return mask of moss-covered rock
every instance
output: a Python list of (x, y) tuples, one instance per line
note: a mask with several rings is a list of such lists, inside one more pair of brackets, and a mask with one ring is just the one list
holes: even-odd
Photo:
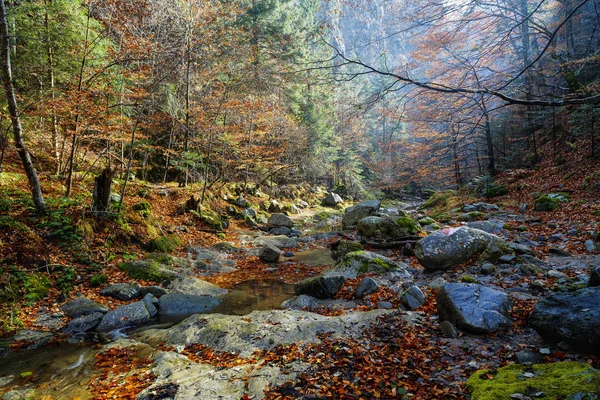
[(150, 260), (148, 261), (141, 261), (125, 262), (118, 265), (119, 269), (127, 272), (129, 277), (133, 279), (140, 279), (160, 283), (167, 283), (176, 278), (177, 274), (168, 267), (155, 260)]
[(419, 223), (413, 219), (407, 216), (400, 216), (396, 221), (396, 223), (402, 232), (406, 232), (408, 234), (403, 236), (417, 235), (421, 231), (421, 227)]
[(447, 190), (449, 191), (437, 192), (431, 196), (428, 200), (424, 202), (420, 209), (426, 209), (442, 211), (447, 211), (454, 208), (462, 203), (458, 197), (457, 192), (453, 190)]
[(561, 203), (568, 202), (569, 198), (568, 194), (560, 192), (562, 193), (551, 193), (543, 195), (537, 198), (534, 203), (534, 211), (550, 211), (558, 209)]
[(486, 213), (474, 211), (462, 214), (457, 216), (457, 220), (463, 222), (468, 222), (473, 221), (484, 218)]
[(567, 399), (571, 400), (600, 399), (600, 371), (596, 370), (586, 363), (572, 362), (559, 362), (551, 364), (537, 364), (530, 367), (523, 365), (511, 365), (500, 368), (495, 371), (484, 370), (478, 371), (467, 380), (466, 387), (471, 396), (471, 400), (511, 400), (516, 393), (525, 396), (529, 396), (535, 393), (542, 392), (545, 399)]
[(508, 189), (505, 185), (493, 183), (487, 187), (486, 188), (483, 193), (486, 197), (491, 198), (500, 196), (508, 194)]
[(223, 225), (220, 216), (215, 212), (209, 209), (203, 209), (199, 212), (191, 211), (193, 215), (195, 215), (198, 219), (212, 228), (219, 232), (223, 230)]
[(174, 236), (169, 236), (161, 235), (151, 240), (147, 245), (147, 246), (150, 251), (155, 251), (163, 253), (167, 253), (172, 252), (182, 245), (181, 241), (178, 237)]
[(353, 252), (365, 250), (363, 246), (360, 242), (354, 241), (340, 241), (334, 246), (332, 246), (332, 258), (337, 260), (343, 257), (347, 254)]
[(421, 226), (426, 226), (437, 223), (436, 222), (435, 219), (427, 216), (426, 217), (420, 218), (418, 221)]
[(133, 205), (133, 210), (135, 211), (141, 216), (145, 218), (149, 217), (151, 215), (152, 209), (151, 205), (149, 202), (143, 201), (144, 202), (140, 202)]
[(378, 254), (366, 251), (357, 251), (348, 253), (340, 259), (333, 269), (325, 272), (324, 275), (341, 275), (352, 280), (361, 274), (368, 273), (374, 273), (381, 274), (396, 271), (402, 273), (406, 273), (406, 265), (394, 261)]

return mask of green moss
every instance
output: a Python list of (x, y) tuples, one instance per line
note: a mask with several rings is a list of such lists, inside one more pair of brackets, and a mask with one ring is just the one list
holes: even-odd
[(42, 275), (33, 273), (24, 276), (23, 281), (23, 286), (26, 290), (25, 297), (26, 300), (31, 303), (39, 301), (48, 296), (49, 289), (52, 286), (48, 278)]
[(419, 209), (435, 209), (446, 208), (451, 201), (452, 198), (457, 196), (457, 192), (453, 190), (448, 190), (450, 191), (437, 192), (430, 197), (423, 204)]
[(461, 277), (461, 282), (468, 283), (477, 283), (477, 279), (469, 275), (465, 275)]
[(314, 215), (314, 219), (318, 221), (322, 221), (326, 220), (333, 215), (329, 212), (325, 211), (322, 211)]
[(558, 209), (561, 203), (569, 201), (569, 195), (566, 193), (560, 192), (558, 193), (551, 193), (539, 196), (534, 203), (534, 211), (550, 211)]
[(108, 281), (108, 275), (106, 274), (96, 274), (91, 277), (89, 283), (91, 287), (98, 287), (103, 285), (107, 283)]
[(418, 220), (418, 221), (420, 225), (425, 226), (433, 224), (437, 223), (436, 222), (433, 218), (429, 217), (424, 217)]
[[(519, 393), (525, 395), (530, 395), (537, 392), (544, 392), (544, 399), (598, 399), (600, 395), (600, 372), (585, 363), (571, 362), (559, 362), (552, 364), (540, 364), (529, 367), (522, 365), (511, 365), (501, 368), (496, 371), (479, 370), (467, 380), (466, 387), (471, 396), (471, 400), (510, 400), (512, 395)], [(524, 373), (530, 373), (535, 375), (528, 378)], [(494, 379), (489, 379), (488, 374), (492, 375)]]
[(25, 225), (19, 221), (9, 216), (0, 216), (0, 229), (13, 230), (18, 230), (22, 232), (28, 232), (29, 228)]
[(201, 220), (203, 222), (217, 231), (223, 231), (223, 226), (220, 217), (217, 213), (211, 210), (207, 209), (203, 209), (200, 213), (192, 210), (191, 213)]
[(133, 210), (143, 217), (146, 218), (150, 216), (152, 211), (152, 208), (149, 202), (143, 201), (133, 205)]
[(162, 253), (156, 253), (152, 254), (147, 255), (150, 259), (155, 261), (163, 265), (170, 266), (174, 265), (175, 261), (174, 257), (168, 254)]
[(407, 216), (400, 216), (396, 221), (396, 222), (402, 229), (407, 231), (408, 233), (413, 235), (418, 233), (421, 231), (421, 227), (418, 222)]
[(592, 215), (596, 216), (600, 216), (600, 210), (596, 210), (592, 212)]
[(490, 198), (496, 197), (508, 194), (508, 190), (506, 186), (504, 185), (494, 184), (492, 184), (486, 188), (483, 194), (487, 197)]
[(472, 221), (476, 220), (481, 219), (486, 215), (482, 212), (472, 211), (474, 212), (471, 212), (459, 215), (457, 218), (458, 221)]
[(365, 250), (360, 242), (352, 241), (341, 241), (335, 250), (332, 250), (332, 256), (335, 260), (343, 257), (349, 253)]
[(387, 271), (393, 269), (393, 266), (387, 262), (381, 259), (377, 258), (373, 258), (372, 262), (380, 266), (386, 270)]
[(175, 273), (168, 270), (155, 260), (150, 261), (125, 262), (118, 265), (119, 269), (126, 271), (131, 279), (140, 279), (155, 282), (162, 283), (170, 281), (175, 277)]
[(174, 236), (166, 236), (162, 235), (152, 240), (148, 243), (148, 247), (150, 251), (157, 251), (162, 253), (166, 253), (175, 251), (182, 243), (178, 237)]

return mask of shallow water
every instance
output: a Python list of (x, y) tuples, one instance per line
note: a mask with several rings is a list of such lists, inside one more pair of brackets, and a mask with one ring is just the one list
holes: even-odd
[(318, 247), (307, 250), (301, 251), (294, 254), (291, 260), (297, 261), (310, 267), (319, 266), (329, 265), (333, 265), (335, 262), (331, 256), (331, 252), (329, 248), (324, 248)]
[(256, 310), (262, 310), (281, 309), (281, 303), (295, 296), (295, 292), (294, 285), (275, 280), (252, 280), (241, 283), (232, 288), (231, 292), (223, 297), (223, 302), (212, 312), (230, 315), (245, 315)]

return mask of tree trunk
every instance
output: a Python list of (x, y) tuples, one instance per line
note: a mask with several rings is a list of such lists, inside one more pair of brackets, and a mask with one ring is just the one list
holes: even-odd
[(16, 99), (13, 83), (10, 56), (10, 43), (6, 12), (6, 8), (4, 0), (0, 0), (0, 33), (2, 37), (1, 71), (0, 72), (4, 86), (6, 96), (14, 135), (15, 144), (29, 182), (31, 192), (36, 210), (39, 214), (45, 213), (46, 208), (37, 174), (31, 159), (30, 154), (25, 145), (22, 133), (22, 127), (18, 109)]
[(54, 103), (55, 97), (55, 84), (53, 62), (53, 50), (50, 38), (49, 15), (48, 7), (52, 4), (52, 0), (46, 0), (45, 3), (46, 7), (45, 14), (45, 23), (47, 46), (47, 57), (48, 79), (50, 90), (50, 94), (52, 102), (51, 113), (51, 123), (52, 139), (55, 162), (55, 174), (59, 175), (62, 163), (61, 154), (59, 147), (58, 126), (58, 122), (56, 112), (56, 107)]
[(485, 121), (485, 133), (487, 149), (488, 165), (488, 172), (490, 176), (495, 176), (496, 174), (495, 160), (493, 144), (490, 119), (489, 115), (483, 95), (481, 97), (481, 103)]
[(96, 177), (94, 181), (94, 186), (92, 210), (92, 214), (97, 217), (101, 217), (104, 214), (110, 211), (111, 201), (111, 189), (114, 172), (110, 167), (106, 167), (99, 176)]

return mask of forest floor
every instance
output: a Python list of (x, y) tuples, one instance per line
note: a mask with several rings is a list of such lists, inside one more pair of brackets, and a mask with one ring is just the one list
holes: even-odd
[[(417, 311), (403, 311), (396, 291), (384, 286), (362, 299), (353, 298), (359, 279), (347, 280), (333, 302), (305, 313), (340, 319), (351, 314), (365, 313), (366, 328), (334, 335), (324, 332), (302, 342), (282, 342), (248, 354), (196, 344), (175, 345), (166, 335), (163, 341), (141, 341), (143, 336), (132, 336), (107, 344), (71, 346), (58, 328), (43, 325), (50, 315), (63, 325), (69, 321), (58, 308), (67, 300), (82, 295), (112, 309), (134, 302), (100, 296), (99, 291), (110, 284), (132, 280), (117, 265), (122, 262), (147, 259), (146, 239), (157, 234), (177, 235), (182, 243), (171, 254), (187, 258), (186, 246), (209, 248), (218, 242), (228, 242), (238, 249), (255, 247), (248, 239), (262, 233), (235, 218), (220, 238), (211, 227), (178, 210), (197, 189), (133, 181), (128, 183), (125, 218), (117, 221), (94, 220), (85, 213), (90, 203), (91, 176), (78, 175), (72, 198), (65, 198), (61, 180), (42, 175), (42, 184), (51, 212), (41, 219), (34, 216), (25, 180), (16, 163), (7, 163), (0, 177), (0, 253), (2, 276), (0, 319), (4, 346), (0, 356), (26, 359), (23, 365), (0, 368), (0, 393), (7, 398), (63, 398), (132, 399), (145, 390), (145, 398), (165, 398), (184, 391), (185, 382), (169, 381), (157, 366), (158, 354), (177, 354), (196, 366), (204, 366), (221, 377), (213, 377), (209, 382), (232, 381), (224, 391), (242, 388), (238, 398), (257, 398), (262, 392), (268, 399), (299, 398), (372, 398), (457, 399), (468, 398), (464, 383), (476, 370), (491, 369), (517, 362), (517, 353), (530, 353), (544, 363), (566, 360), (584, 361), (600, 369), (600, 358), (548, 343), (527, 325), (527, 317), (540, 297), (563, 283), (549, 270), (558, 270), (566, 279), (575, 277), (591, 265), (600, 265), (600, 255), (586, 251), (584, 244), (592, 232), (600, 232), (600, 189), (593, 186), (600, 181), (600, 166), (581, 157), (565, 165), (541, 164), (535, 169), (507, 171), (499, 179), (507, 185), (510, 193), (492, 200), (501, 210), (484, 215), (484, 219), (499, 218), (506, 222), (501, 235), (509, 241), (524, 235), (531, 238), (560, 236), (560, 242), (543, 241), (535, 250), (537, 257), (548, 265), (534, 276), (521, 276), (509, 268), (493, 277), (482, 274), (477, 263), (462, 265), (443, 273), (425, 273), (414, 256), (408, 257), (395, 250), (368, 249), (409, 265), (415, 282), (426, 294), (426, 301)], [(328, 209), (318, 205), (325, 192), (303, 192), (311, 207), (292, 217), (308, 239), (287, 250), (297, 254), (274, 266), (261, 260), (250, 250), (229, 255), (237, 263), (234, 271), (198, 276), (223, 288), (231, 289), (244, 282), (277, 280), (293, 284), (333, 266), (334, 261), (326, 262), (332, 241), (354, 239), (355, 231), (339, 231), (340, 210)], [(436, 308), (436, 291), (427, 286), (440, 276), (449, 282), (467, 281), (465, 276), (484, 284), (492, 283), (512, 293), (514, 327), (488, 336), (461, 333), (456, 337), (446, 337), (440, 328)], [(536, 196), (551, 192), (567, 192), (571, 199), (555, 211), (535, 212), (530, 209)], [(230, 203), (224, 200), (226, 189), (207, 198), (211, 209), (224, 212)], [(259, 390), (253, 387), (254, 372), (270, 368), (276, 371)], [(230, 317), (229, 323), (239, 325), (263, 318), (261, 313)], [(133, 206), (147, 200), (153, 210), (149, 218), (132, 211)], [(466, 204), (479, 200), (473, 194), (459, 193), (457, 201)], [(268, 323), (290, 329), (281, 314)], [(107, 282), (90, 286), (92, 276), (107, 275)], [(550, 253), (557, 247), (570, 255), (558, 257)], [(248, 196), (249, 201), (258, 205), (264, 198)], [(136, 280), (143, 286), (153, 285), (150, 281)], [(533, 281), (544, 288), (532, 290)], [(526, 202), (529, 206), (525, 212), (519, 207)], [(301, 321), (304, 315), (291, 314)], [(398, 206), (402, 199), (388, 204)], [(50, 332), (46, 337), (34, 333)], [(455, 221), (448, 226), (462, 225)]]

